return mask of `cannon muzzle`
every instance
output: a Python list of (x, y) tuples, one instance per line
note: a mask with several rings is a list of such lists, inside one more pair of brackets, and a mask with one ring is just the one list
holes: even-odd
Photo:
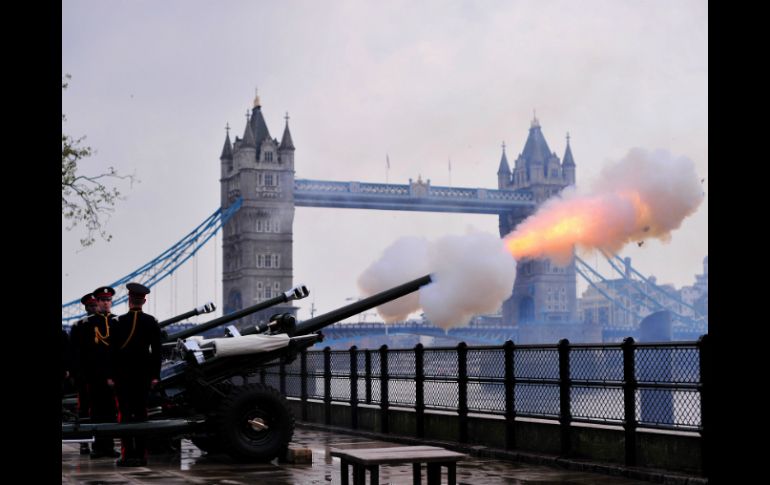
[(307, 297), (309, 293), (308, 289), (303, 285), (298, 285), (275, 297), (251, 306), (198, 325), (192, 328), (188, 329), (166, 336), (164, 341), (168, 342), (186, 338), (204, 332), (208, 330), (245, 316), (278, 304)]
[(162, 328), (190, 317), (198, 315), (212, 312), (216, 309), (216, 305), (212, 302), (208, 302), (194, 309), (184, 313), (160, 322), (159, 323), (160, 328)]

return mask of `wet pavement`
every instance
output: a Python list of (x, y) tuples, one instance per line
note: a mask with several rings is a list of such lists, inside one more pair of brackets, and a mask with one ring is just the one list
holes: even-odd
[[(88, 455), (79, 455), (79, 443), (62, 443), (62, 484), (114, 485), (121, 484), (142, 484), (171, 485), (182, 484), (235, 485), (340, 484), (340, 460), (330, 456), (329, 448), (404, 446), (398, 443), (379, 441), (357, 436), (307, 429), (297, 427), (292, 444), (312, 450), (312, 464), (289, 464), (285, 463), (247, 464), (235, 463), (225, 456), (204, 454), (188, 440), (182, 440), (182, 450), (176, 454), (150, 455), (147, 467), (117, 468), (114, 458), (91, 459)], [(527, 484), (547, 485), (556, 484), (642, 485), (651, 483), (625, 478), (469, 456), (457, 464), (457, 483), (470, 485)], [(412, 465), (380, 466), (380, 484), (412, 484)], [(423, 484), (427, 481), (423, 467)], [(442, 482), (447, 483), (445, 471)]]

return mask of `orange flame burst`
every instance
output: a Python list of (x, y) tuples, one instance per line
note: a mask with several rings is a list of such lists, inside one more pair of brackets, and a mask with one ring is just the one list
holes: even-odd
[(636, 238), (647, 237), (653, 220), (651, 208), (638, 192), (628, 191), (602, 195), (553, 200), (547, 203), (537, 212), (518, 226), (504, 241), (505, 246), (515, 259), (546, 257), (559, 264), (567, 264), (571, 260), (573, 248), (577, 245), (585, 249), (597, 248), (616, 252), (626, 243)]

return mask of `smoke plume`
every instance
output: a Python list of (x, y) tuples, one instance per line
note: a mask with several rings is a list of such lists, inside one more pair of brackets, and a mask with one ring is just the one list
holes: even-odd
[[(380, 259), (368, 267), (358, 278), (358, 286), (364, 297), (368, 296), (402, 284), (430, 273), (428, 266), (428, 242), (425, 238), (411, 237), (402, 237), (385, 249)], [(414, 292), (377, 307), (378, 312), (386, 323), (403, 320), (409, 314), (420, 309), (418, 293)]]
[(470, 232), (465, 235), (450, 235), (433, 242), (418, 238), (401, 238), (385, 250), (381, 258), (364, 271), (358, 281), (362, 293), (367, 296), (430, 273), (434, 282), (415, 292), (379, 307), (378, 312), (388, 322), (403, 320), (409, 314), (422, 308), (427, 318), (435, 325), (445, 329), (467, 324), (473, 315), (496, 311), (512, 291), (515, 274), (515, 262), (498, 237), (483, 232)]

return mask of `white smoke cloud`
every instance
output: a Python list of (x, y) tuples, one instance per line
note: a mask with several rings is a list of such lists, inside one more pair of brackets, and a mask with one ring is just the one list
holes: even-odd
[(624, 158), (617, 163), (606, 165), (593, 187), (593, 192), (615, 194), (637, 191), (644, 202), (650, 209), (649, 219), (641, 223), (645, 225), (633, 225), (627, 240), (640, 239), (647, 237), (654, 237), (666, 240), (670, 239), (670, 232), (678, 228), (686, 217), (694, 213), (704, 199), (703, 189), (696, 171), (695, 163), (685, 156), (675, 157), (667, 151), (660, 149), (652, 151), (640, 148), (632, 148)]
[(450, 235), (431, 243), (424, 239), (414, 238), (401, 238), (385, 250), (382, 257), (368, 268), (359, 279), (359, 286), (365, 297), (430, 273), (434, 281), (416, 292), (379, 307), (378, 312), (388, 322), (403, 320), (409, 314), (422, 308), (427, 318), (434, 324), (445, 329), (466, 325), (473, 315), (497, 311), (504, 300), (511, 295), (515, 276), (515, 262), (498, 237), (483, 232), (470, 232), (464, 236)]
[[(404, 237), (399, 239), (385, 249), (381, 258), (368, 267), (358, 278), (358, 286), (364, 296), (369, 296), (418, 278), (430, 272), (428, 268), (428, 240), (418, 237)], [(379, 313), (386, 323), (403, 320), (409, 314), (420, 309), (418, 294), (414, 292), (377, 307)]]
[(431, 245), (429, 260), (433, 283), (423, 287), (419, 291), (420, 303), (428, 319), (435, 325), (445, 329), (466, 325), (474, 315), (493, 312), (499, 309), (505, 299), (511, 295), (516, 273), (516, 265), (514, 259), (505, 249), (499, 237), (487, 233), (473, 232), (462, 236), (445, 236)]

